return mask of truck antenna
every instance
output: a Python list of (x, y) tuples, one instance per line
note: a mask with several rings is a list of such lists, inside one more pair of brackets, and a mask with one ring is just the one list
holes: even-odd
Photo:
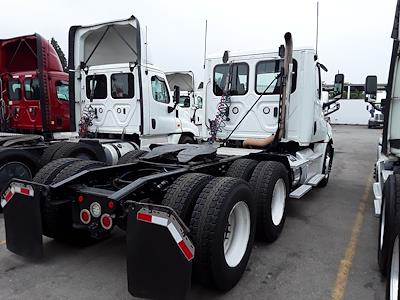
[(147, 26), (146, 24), (145, 31), (145, 61), (146, 67), (145, 72), (147, 76), (148, 73), (148, 64), (147, 49), (148, 45), (147, 34)]
[(319, 27), (319, 2), (317, 2), (317, 11), (316, 18), (317, 16), (316, 21), (316, 55), (318, 55), (318, 43)]
[(203, 69), (205, 69), (206, 61), (207, 44), (207, 19), (205, 22), (205, 34), (204, 49), (204, 54)]

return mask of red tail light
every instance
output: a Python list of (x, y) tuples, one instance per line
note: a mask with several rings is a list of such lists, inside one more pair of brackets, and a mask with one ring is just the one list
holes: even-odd
[(112, 225), (112, 218), (107, 214), (103, 214), (100, 220), (102, 227), (107, 230), (111, 229)]
[(91, 218), (90, 212), (86, 209), (82, 209), (84, 210), (81, 210), (80, 215), (80, 219), (83, 224), (88, 224), (90, 222)]
[(115, 206), (113, 201), (111, 201), (113, 200), (109, 201), (107, 205), (109, 209), (113, 209), (114, 207)]
[(83, 195), (79, 195), (78, 198), (78, 202), (79, 204), (83, 203), (84, 199), (84, 196)]

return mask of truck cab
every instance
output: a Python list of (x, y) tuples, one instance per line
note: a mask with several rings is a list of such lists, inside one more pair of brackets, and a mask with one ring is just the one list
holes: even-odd
[[(222, 114), (223, 121), (216, 132), (218, 138), (242, 141), (249, 137), (259, 139), (274, 135), (278, 128), (281, 79), (277, 78), (282, 67), (283, 60), (277, 52), (261, 52), (229, 53), (229, 60), (225, 64), (220, 56), (212, 56), (206, 60), (206, 66), (205, 91), (206, 103), (204, 111), (204, 117), (203, 136), (208, 136), (210, 129), (209, 121)], [(290, 102), (286, 116), (287, 125), (283, 141), (295, 141), (301, 146), (307, 146), (316, 142), (328, 142), (332, 139), (331, 128), (324, 116), (321, 80), (321, 70), (326, 68), (316, 60), (316, 52), (311, 49), (293, 50), (293, 61), (291, 81)], [(229, 102), (222, 108), (221, 101), (228, 72), (232, 74), (229, 93)], [(243, 120), (242, 119), (258, 98), (257, 103)]]
[[(202, 89), (196, 87), (195, 79), (193, 71), (178, 71), (174, 72), (167, 72), (166, 75), (171, 88), (175, 86), (180, 86), (180, 94), (179, 107), (190, 115), (191, 121), (201, 129), (201, 126), (203, 122), (203, 100)], [(203, 86), (201, 82), (199, 86)]]
[(71, 108), (75, 113), (73, 124), (82, 136), (90, 137), (127, 139), (135, 142), (139, 145), (148, 140), (159, 143), (177, 143), (183, 140), (194, 142), (199, 133), (195, 125), (190, 122), (190, 117), (178, 105), (180, 94), (178, 90), (173, 95), (165, 75), (161, 70), (150, 62), (147, 56), (147, 43), (143, 42), (139, 22), (134, 16), (130, 19), (88, 26), (75, 26), (70, 29), (70, 49), (69, 68), (75, 71), (70, 73), (71, 89), (70, 94)]
[(18, 37), (0, 41), (0, 62), (1, 91), (4, 108), (1, 114), (3, 130), (10, 132), (25, 133), (50, 133), (68, 131), (70, 127), (69, 120), (69, 107), (68, 74), (64, 73), (56, 52), (49, 42), (38, 34), (28, 36)]

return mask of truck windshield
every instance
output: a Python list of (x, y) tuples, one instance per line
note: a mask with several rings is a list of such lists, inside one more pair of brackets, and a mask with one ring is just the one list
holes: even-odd
[(24, 85), (25, 99), (30, 100), (39, 100), (40, 98), (39, 80), (37, 78), (31, 79), (32, 78), (27, 78), (26, 80), (25, 78)]
[(8, 92), (9, 100), (17, 100), (21, 99), (21, 82), (17, 79), (10, 79), (8, 83)]
[(107, 97), (107, 79), (106, 75), (90, 75), (86, 77), (86, 95), (89, 100), (91, 97), (91, 86), (94, 87), (93, 99), (106, 99)]

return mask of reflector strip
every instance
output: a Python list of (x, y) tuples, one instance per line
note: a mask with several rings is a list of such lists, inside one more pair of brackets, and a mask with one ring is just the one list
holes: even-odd
[(173, 222), (172, 222), (168, 219), (153, 215), (147, 214), (149, 213), (138, 212), (137, 215), (137, 220), (138, 220), (158, 225), (165, 227), (167, 227), (170, 233), (177, 244), (181, 251), (188, 261), (192, 260), (194, 256), (193, 252), (188, 246)]
[(12, 191), (10, 190), (5, 197), (4, 201), (5, 200), (7, 202), (11, 199), (13, 195), (14, 195)]
[(29, 195), (30, 194), (30, 190), (27, 188), (21, 187), (20, 189), (20, 193), (25, 195)]
[(187, 246), (185, 242), (183, 241), (185, 240), (181, 240), (178, 244), (179, 247), (182, 251), (185, 256), (189, 261), (193, 259), (193, 254)]
[(137, 220), (139, 220), (151, 223), (152, 221), (152, 216), (150, 215), (138, 212), (137, 215)]

